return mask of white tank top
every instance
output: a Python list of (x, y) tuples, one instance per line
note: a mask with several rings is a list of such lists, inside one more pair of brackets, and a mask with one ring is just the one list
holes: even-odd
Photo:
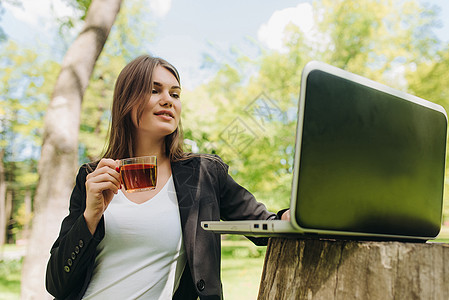
[(161, 191), (151, 199), (141, 204), (137, 204), (131, 201), (120, 191), (112, 200), (104, 214), (105, 226), (105, 236), (98, 246), (93, 276), (83, 299), (171, 299), (178, 286), (186, 261), (185, 251), (183, 243), (180, 218), (176, 193), (172, 177), (168, 181)]

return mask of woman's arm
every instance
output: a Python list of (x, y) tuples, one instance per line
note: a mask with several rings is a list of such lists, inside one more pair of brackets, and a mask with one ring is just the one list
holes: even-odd
[(228, 166), (220, 160), (216, 160), (215, 164), (219, 180), (220, 190), (220, 209), (221, 219), (226, 220), (240, 220), (263, 219), (273, 219), (277, 218), (275, 214), (268, 211), (263, 203), (257, 202), (254, 196), (246, 189), (234, 181), (232, 177), (228, 173)]
[(263, 219), (263, 220), (276, 218), (276, 214), (269, 212), (264, 204), (257, 202), (254, 196), (244, 188), (235, 182), (230, 175), (226, 174), (225, 181), (222, 190), (220, 205), (221, 220), (242, 220)]
[(96, 252), (96, 247), (104, 236), (104, 221), (99, 223), (94, 235), (91, 234), (83, 215), (86, 205), (86, 194), (85, 183), (87, 174), (86, 165), (83, 165), (80, 169), (76, 179), (76, 183), (70, 199), (69, 215), (62, 222), (60, 233), (51, 250), (51, 255), (47, 265), (46, 281), (46, 285), (48, 292), (57, 298), (66, 298), (68, 295), (79, 292), (83, 287), (87, 277), (91, 278), (87, 271), (92, 270)]
[[(257, 201), (253, 195), (243, 187), (236, 183), (228, 173), (227, 173), (229, 167), (222, 162), (217, 168), (217, 172), (221, 174), (220, 179), (220, 188), (221, 194), (220, 209), (221, 219), (226, 220), (232, 220), (271, 219), (275, 219), (290, 220), (290, 211), (286, 209), (280, 211), (276, 214), (270, 212), (266, 209), (265, 205)], [(268, 239), (263, 237), (246, 237), (257, 245), (265, 245), (268, 243)]]

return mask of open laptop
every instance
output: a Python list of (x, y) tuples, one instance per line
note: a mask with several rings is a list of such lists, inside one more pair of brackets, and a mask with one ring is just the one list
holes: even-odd
[(446, 149), (447, 117), (445, 110), (436, 104), (391, 88), (357, 75), (320, 62), (310, 62), (304, 67), (301, 82), (290, 209), (292, 220), (210, 221), (201, 222), (202, 228), (219, 233), (243, 234), (253, 236), (297, 235), (382, 240), (427, 240), (437, 236), (441, 228)]

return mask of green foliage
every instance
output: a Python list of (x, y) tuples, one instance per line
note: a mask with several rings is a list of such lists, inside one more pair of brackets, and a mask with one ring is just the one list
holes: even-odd
[(24, 203), (26, 197), (32, 197), (36, 189), (38, 177), (37, 170), (37, 161), (34, 159), (27, 159), (25, 160), (3, 161), (5, 172), (7, 190), (12, 196), (12, 219), (7, 220), (8, 224), (7, 239), (9, 242), (13, 242), (21, 238), (21, 231), (25, 226), (30, 224), (32, 213), (26, 210)]
[(221, 251), (222, 256), (224, 259), (229, 258), (235, 258), (239, 257), (244, 258), (257, 258), (264, 257), (266, 252), (266, 247), (257, 246), (255, 245), (245, 237), (239, 235), (233, 236), (235, 235), (227, 235), (223, 237)]
[[(314, 14), (317, 29), (314, 40), (309, 40), (299, 28), (291, 24), (286, 29), (284, 43), (286, 51), (263, 51), (259, 57), (252, 59), (240, 55), (234, 51), (227, 52), (225, 62), (208, 54), (206, 63), (217, 73), (210, 81), (191, 92), (184, 92), (183, 119), (187, 138), (194, 140), (199, 146), (201, 152), (213, 152), (219, 154), (230, 166), (231, 175), (251, 191), (272, 210), (288, 206), (290, 192), (294, 147), (294, 135), (296, 128), (296, 111), (301, 71), (305, 63), (311, 60), (320, 60), (403, 90), (409, 87), (407, 80), (417, 67), (427, 67), (429, 72), (442, 75), (447, 68), (447, 60), (442, 59), (444, 52), (437, 52), (439, 44), (431, 30), (435, 23), (436, 15), (433, 10), (419, 5), (416, 1), (366, 0), (362, 1), (350, 0), (323, 0), (314, 2)], [(433, 85), (427, 88), (434, 93), (443, 93), (432, 99), (443, 101), (445, 93), (445, 79), (439, 80), (434, 77)], [(429, 62), (440, 61), (436, 70)], [(420, 82), (424, 78), (420, 78), (415, 81)]]
[[(11, 5), (20, 6), (20, 0), (4, 0), (0, 1), (0, 22), (4, 12), (3, 5), (5, 3), (7, 3)], [(8, 37), (0, 25), (0, 44), (5, 41), (6, 41)]]
[(63, 0), (67, 5), (73, 8), (76, 13), (72, 16), (67, 16), (58, 19), (59, 27), (59, 33), (62, 37), (65, 35), (73, 28), (82, 21), (84, 21), (86, 17), (88, 9), (92, 1), (93, 0)]
[(19, 47), (16, 43), (9, 41), (4, 48), (0, 51), (1, 56), (0, 63), (1, 67), (0, 74), (0, 99), (2, 104), (0, 108), (0, 146), (6, 147), (8, 154), (16, 153), (19, 157), (21, 154), (21, 150), (26, 150), (23, 145), (32, 146), (37, 146), (41, 144), (42, 132), (40, 131), (46, 106), (49, 100), (50, 88), (56, 78), (57, 63), (49, 61), (41, 61), (36, 53), (32, 50)]
[(332, 64), (336, 66), (375, 80), (386, 83), (400, 89), (405, 89), (396, 78), (387, 75), (400, 65), (408, 67), (409, 64), (418, 61), (428, 60), (432, 54), (431, 50), (438, 46), (438, 42), (430, 29), (435, 23), (435, 14), (432, 10), (422, 7), (415, 1), (370, 0), (358, 1), (353, 0), (345, 1), (340, 0), (336, 1), (324, 0), (315, 2), (315, 10), (321, 13), (321, 20), (318, 24), (322, 35), (327, 42), (327, 47), (318, 55), (318, 59)]
[(22, 260), (10, 260), (6, 261), (0, 260), (0, 298), (5, 300), (12, 299), (20, 299), (20, 288), (21, 272)]
[(59, 67), (55, 62), (42, 60), (33, 50), (23, 48), (9, 40), (0, 51), (0, 99), (1, 103), (0, 110), (0, 147), (4, 152), (2, 162), (4, 168), (7, 192), (13, 196), (12, 202), (13, 220), (7, 220), (9, 225), (8, 239), (15, 240), (15, 234), (30, 218), (22, 218), (22, 224), (14, 219), (27, 191), (34, 192), (37, 182), (37, 160), (42, 142), (42, 131), (44, 114)]
[(222, 265), (221, 272), (224, 294), (225, 299), (256, 299), (258, 293), (263, 267), (264, 259), (266, 251), (266, 247), (262, 247), (256, 246), (246, 239), (240, 236), (237, 240), (222, 240)]
[(437, 52), (434, 56), (432, 60), (427, 60), (420, 62), (416, 62), (412, 64), (407, 74), (407, 79), (409, 90), (412, 93), (423, 98), (428, 99), (445, 107), (446, 110), (449, 110), (449, 74), (447, 71), (449, 68), (449, 43), (445, 48)]
[(31, 223), (33, 215), (33, 213), (31, 212), (26, 211), (26, 208), (24, 203), (21, 203), (18, 209), (17, 208), (16, 218), (15, 216), (16, 225), (15, 227), (16, 231), (22, 230), (24, 226)]
[(65, 0), (65, 2), (74, 8), (82, 12), (82, 16), (81, 19), (84, 20), (86, 16), (88, 8), (89, 8), (92, 1), (93, 0)]

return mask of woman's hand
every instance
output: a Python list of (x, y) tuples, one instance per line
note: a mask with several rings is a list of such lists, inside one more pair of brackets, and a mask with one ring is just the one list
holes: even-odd
[(104, 212), (113, 198), (114, 194), (117, 194), (120, 187), (120, 175), (118, 171), (118, 161), (110, 159), (101, 159), (95, 171), (87, 175), (85, 184), (86, 188), (86, 209), (84, 212), (84, 216), (90, 232), (93, 235), (100, 220)]
[(281, 219), (281, 220), (285, 220), (289, 221), (290, 219), (290, 211), (289, 209), (287, 210), (282, 214)]

